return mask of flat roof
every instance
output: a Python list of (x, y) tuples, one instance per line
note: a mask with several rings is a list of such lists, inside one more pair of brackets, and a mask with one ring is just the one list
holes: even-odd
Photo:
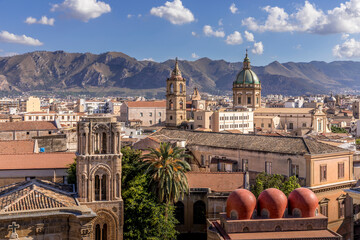
[(243, 233), (237, 233), (229, 234), (230, 239), (235, 240), (243, 240), (264, 239), (290, 239), (288, 238), (295, 239), (322, 239), (327, 238), (340, 239), (338, 235), (336, 233), (332, 232), (329, 230), (308, 230), (306, 231), (289, 231), (269, 232), (265, 232)]
[(277, 114), (275, 113), (284, 114), (307, 114), (312, 113), (310, 112), (314, 110), (314, 108), (259, 108), (254, 111), (255, 115), (257, 113), (269, 113)]

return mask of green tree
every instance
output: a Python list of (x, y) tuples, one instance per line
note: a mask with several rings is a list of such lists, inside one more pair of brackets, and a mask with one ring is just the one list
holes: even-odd
[(191, 170), (190, 165), (183, 159), (191, 157), (184, 153), (184, 149), (173, 147), (168, 143), (161, 143), (159, 148), (153, 149), (149, 149), (150, 153), (146, 154), (141, 158), (144, 160), (144, 166), (146, 170), (146, 174), (149, 174), (150, 178), (150, 185), (152, 192), (156, 195), (159, 202), (163, 202), (167, 204), (175, 203), (179, 198), (184, 196), (184, 194), (189, 192), (188, 182), (185, 173)]
[(141, 167), (143, 164), (140, 157), (141, 155), (141, 151), (137, 151), (125, 146), (122, 150), (123, 157), (122, 164), (122, 196), (124, 203), (124, 239), (149, 239), (154, 240), (167, 239), (175, 239), (178, 233), (175, 228), (177, 221), (174, 212), (174, 206), (169, 206), (163, 203), (159, 203), (153, 193), (148, 190), (150, 186), (150, 179), (149, 175), (145, 174), (145, 170)]
[(77, 181), (76, 176), (76, 160), (75, 158), (73, 163), (69, 165), (69, 167), (66, 171), (68, 175), (67, 177), (68, 181), (68, 184), (75, 184), (76, 187), (76, 179)]
[(301, 187), (299, 183), (298, 179), (296, 176), (292, 176), (288, 178), (286, 178), (282, 175), (278, 174), (268, 174), (264, 172), (258, 175), (255, 180), (255, 184), (251, 186), (251, 191), (257, 198), (263, 190), (270, 188), (275, 188), (280, 190), (285, 193), (284, 194), (288, 196), (294, 189)]
[(333, 125), (332, 127), (331, 125), (331, 129), (332, 133), (348, 133), (348, 131), (346, 129), (339, 127)]

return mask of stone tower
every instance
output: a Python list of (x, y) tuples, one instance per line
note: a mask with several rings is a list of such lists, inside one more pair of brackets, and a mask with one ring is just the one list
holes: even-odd
[(177, 58), (176, 57), (175, 67), (171, 73), (171, 77), (167, 79), (166, 98), (167, 102), (166, 115), (166, 127), (176, 127), (180, 126), (183, 121), (186, 121), (186, 79), (182, 77), (181, 72), (179, 69)]
[(108, 239), (121, 240), (123, 235), (123, 202), (121, 196), (121, 162), (122, 156), (121, 151), (121, 141), (120, 137), (121, 127), (114, 117), (84, 117), (78, 124), (77, 128), (78, 138), (77, 173), (77, 188), (81, 205), (85, 205), (92, 209), (98, 216), (92, 221), (91, 239), (97, 240), (104, 239)]
[(250, 108), (254, 110), (261, 107), (261, 83), (256, 74), (251, 70), (250, 61), (248, 57), (247, 50), (246, 55), (243, 62), (243, 69), (238, 73), (236, 78), (233, 84), (233, 105), (235, 110), (238, 108)]

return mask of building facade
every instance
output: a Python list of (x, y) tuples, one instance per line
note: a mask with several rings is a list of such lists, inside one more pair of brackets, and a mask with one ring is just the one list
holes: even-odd
[(166, 127), (179, 127), (183, 122), (187, 120), (186, 117), (186, 79), (182, 77), (181, 72), (179, 68), (177, 58), (176, 59), (175, 66), (171, 74), (171, 77), (166, 80), (166, 120)]
[(79, 198), (78, 199), (80, 203), (92, 209), (98, 215), (93, 224), (92, 239), (100, 240), (105, 238), (96, 238), (105, 233), (107, 237), (104, 239), (111, 239), (118, 240), (122, 239), (123, 231), (123, 202), (121, 196), (121, 161), (122, 157), (121, 150), (121, 124), (116, 122), (116, 118), (108, 117), (90, 117), (82, 119), (78, 126), (78, 145), (77, 168), (77, 182)]

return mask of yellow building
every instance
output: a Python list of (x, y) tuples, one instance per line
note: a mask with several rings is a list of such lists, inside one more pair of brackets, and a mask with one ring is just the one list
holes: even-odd
[(27, 101), (26, 102), (26, 112), (39, 112), (40, 110), (40, 99), (36, 97), (29, 97)]

